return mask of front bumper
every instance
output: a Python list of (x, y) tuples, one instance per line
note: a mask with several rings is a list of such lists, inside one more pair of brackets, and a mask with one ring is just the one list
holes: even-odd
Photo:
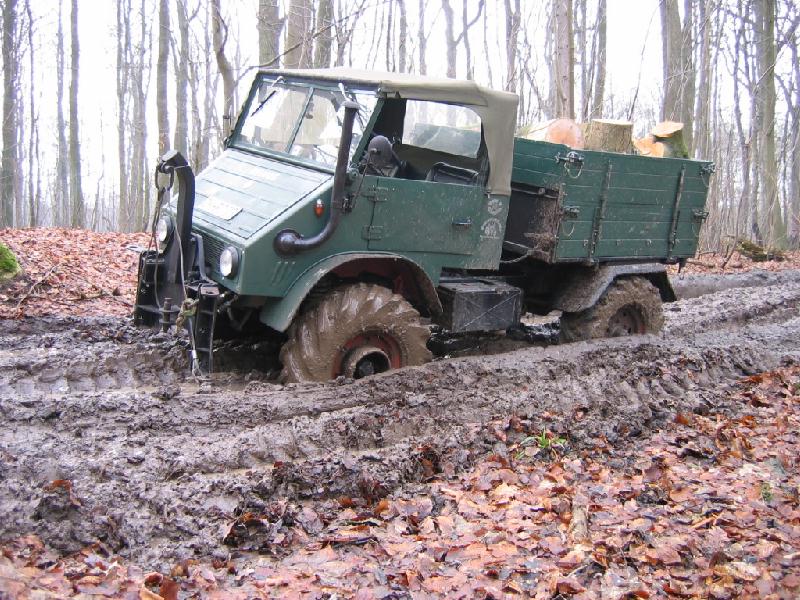
[(180, 256), (175, 254), (176, 243), (172, 242), (163, 256), (153, 249), (141, 253), (139, 258), (137, 294), (134, 310), (134, 323), (139, 326), (155, 327), (159, 326), (166, 332), (173, 325), (184, 328), (190, 336), (192, 369), (209, 374), (213, 369), (213, 345), (214, 329), (218, 310), (226, 295), (220, 287), (206, 276), (202, 237), (193, 233), (188, 258), (190, 262), (186, 279), (180, 277), (179, 264)]

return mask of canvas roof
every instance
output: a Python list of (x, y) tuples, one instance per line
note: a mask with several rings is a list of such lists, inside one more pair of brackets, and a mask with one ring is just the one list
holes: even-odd
[(402, 98), (469, 105), (482, 119), (485, 139), (490, 163), (488, 188), (491, 193), (509, 195), (513, 156), (513, 148), (518, 98), (514, 93), (493, 90), (477, 84), (473, 81), (438, 78), (409, 74), (371, 71), (337, 67), (328, 69), (267, 70), (262, 72), (273, 75), (337, 82), (376, 89), (379, 93)]

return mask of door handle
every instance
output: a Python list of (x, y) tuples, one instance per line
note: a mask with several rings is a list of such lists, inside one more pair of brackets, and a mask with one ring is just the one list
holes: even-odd
[(452, 223), (452, 227), (459, 229), (469, 229), (473, 224), (471, 219), (469, 218), (463, 220), (454, 220)]

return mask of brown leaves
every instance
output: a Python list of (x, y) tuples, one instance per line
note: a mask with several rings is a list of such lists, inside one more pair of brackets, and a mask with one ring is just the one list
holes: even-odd
[[(800, 367), (791, 367), (742, 381), (721, 414), (679, 415), (662, 431), (622, 446), (545, 460), (517, 459), (493, 442), (495, 452), (461, 475), (437, 479), (367, 501), (365, 497), (298, 506), (279, 501), (239, 515), (227, 530), (226, 542), (261, 553), (223, 560), (184, 561), (167, 576), (121, 566), (116, 559), (89, 553), (67, 565), (51, 558), (34, 538), (4, 547), (0, 561), (0, 592), (15, 597), (22, 589), (48, 590), (58, 596), (102, 594), (154, 599), (172, 597), (244, 598), (337, 596), (362, 598), (415, 597), (652, 598), (795, 598), (800, 590), (800, 461), (796, 458), (800, 437)], [(501, 422), (495, 426), (508, 437), (506, 449), (513, 448), (516, 429)], [(68, 498), (71, 486), (65, 481), (54, 481), (50, 492)], [(366, 490), (371, 493), (381, 482), (374, 481)], [(756, 394), (763, 402), (750, 402)]]
[(148, 242), (147, 234), (96, 233), (84, 230), (49, 228), (33, 229), (5, 229), (0, 231), (3, 243), (9, 246), (19, 259), (23, 274), (0, 291), (0, 318), (18, 318), (24, 316), (67, 315), (72, 316), (129, 315), (134, 301), (138, 256), (126, 247), (133, 245), (146, 246)]

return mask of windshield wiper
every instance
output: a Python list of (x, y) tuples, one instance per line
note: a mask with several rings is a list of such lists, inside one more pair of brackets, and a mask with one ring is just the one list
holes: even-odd
[(250, 115), (251, 117), (260, 111), (263, 107), (278, 91), (273, 89), (277, 83), (283, 81), (283, 76), (279, 76), (270, 86), (267, 91), (267, 96), (259, 104), (253, 111)]

